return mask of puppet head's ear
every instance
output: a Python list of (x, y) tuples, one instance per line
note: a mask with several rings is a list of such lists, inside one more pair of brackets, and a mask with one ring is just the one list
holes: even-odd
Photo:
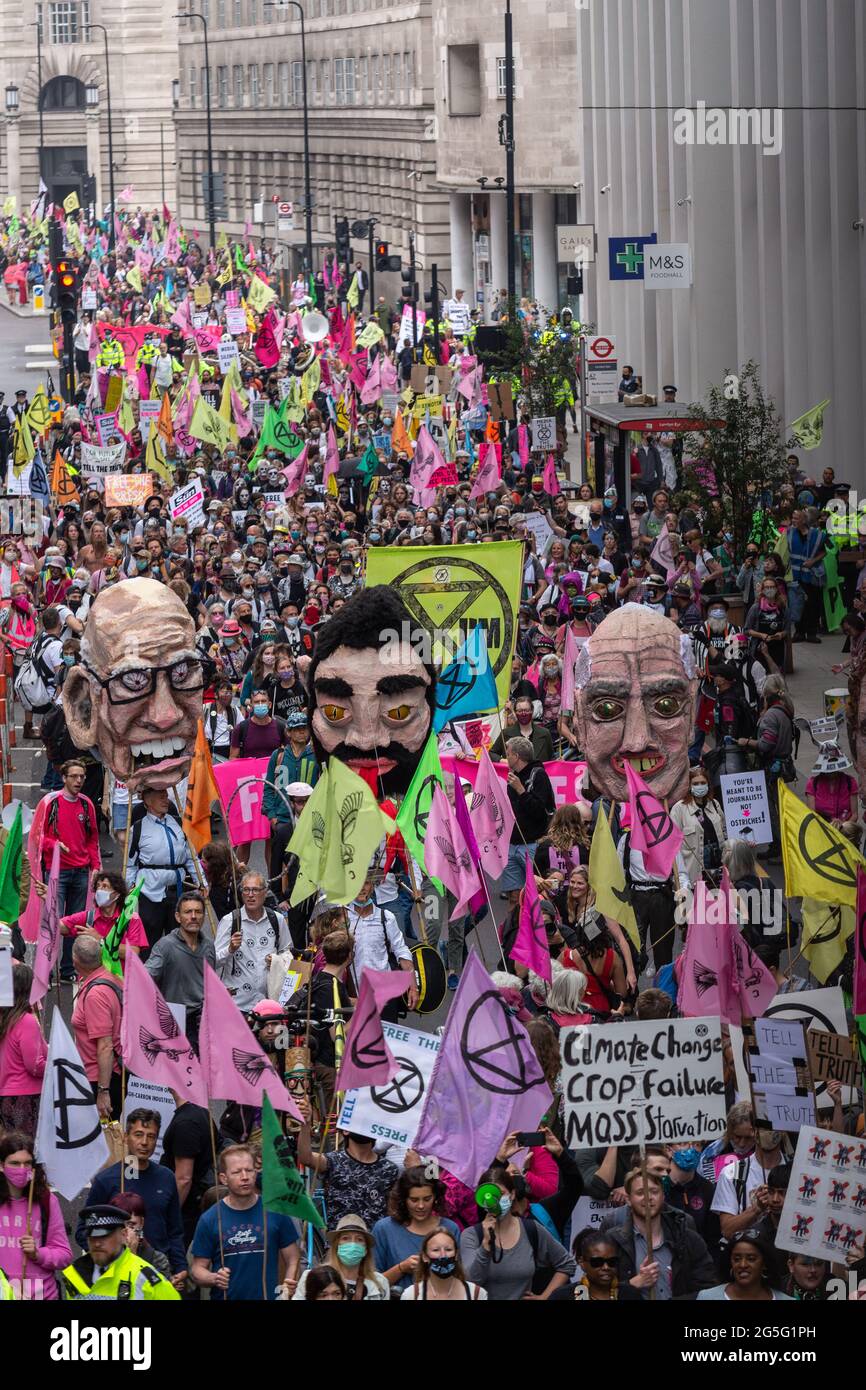
[(97, 714), (99, 687), (94, 684), (84, 667), (77, 665), (70, 669), (63, 684), (62, 701), (68, 730), (74, 743), (82, 750), (93, 747), (97, 741)]

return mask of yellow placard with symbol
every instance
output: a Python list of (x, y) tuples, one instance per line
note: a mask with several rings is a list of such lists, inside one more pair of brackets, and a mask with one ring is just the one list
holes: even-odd
[(70, 214), (79, 209), (80, 205), (77, 193), (73, 191), (63, 201), (63, 208), (66, 213)]

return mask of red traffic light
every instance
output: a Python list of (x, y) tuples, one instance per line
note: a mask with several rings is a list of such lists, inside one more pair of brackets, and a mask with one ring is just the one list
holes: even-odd
[(388, 242), (378, 242), (376, 246), (376, 254), (380, 257), (384, 257), (388, 255)]

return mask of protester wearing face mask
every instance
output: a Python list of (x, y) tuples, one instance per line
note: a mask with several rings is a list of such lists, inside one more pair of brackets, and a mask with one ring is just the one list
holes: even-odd
[(478, 1284), (470, 1282), (467, 1278), (460, 1258), (458, 1241), (443, 1224), (423, 1238), (413, 1282), (401, 1295), (401, 1301), (483, 1301), (488, 1299), (487, 1291)]
[(664, 1184), (667, 1205), (690, 1216), (713, 1256), (717, 1254), (720, 1231), (717, 1215), (711, 1210), (715, 1189), (713, 1183), (698, 1172), (701, 1150), (693, 1145), (679, 1148), (672, 1144), (668, 1150), (671, 1160), (669, 1174)]
[(387, 1212), (390, 1192), (398, 1178), (398, 1170), (395, 1164), (375, 1150), (373, 1138), (349, 1131), (343, 1131), (344, 1143), (342, 1149), (323, 1153), (312, 1143), (309, 1100), (302, 1096), (297, 1102), (305, 1120), (298, 1134), (298, 1162), (313, 1169), (321, 1178), (329, 1220), (335, 1230), (343, 1216), (358, 1214), (369, 1231)]
[(222, 674), (238, 685), (242, 677), (248, 656), (248, 648), (239, 624), (234, 618), (226, 618), (219, 632), (218, 644), (212, 647), (209, 654), (215, 659)]
[(759, 585), (757, 601), (748, 609), (743, 628), (750, 641), (750, 651), (771, 674), (782, 674), (785, 664), (785, 649), (790, 630), (790, 623), (786, 604), (776, 577), (765, 576)]
[(3, 1272), (12, 1284), (15, 1298), (22, 1301), (55, 1301), (60, 1297), (55, 1273), (71, 1263), (72, 1255), (59, 1200), (49, 1187), (43, 1167), (34, 1161), (34, 1141), (29, 1135), (11, 1129), (0, 1137), (0, 1242)]
[(311, 655), (314, 647), (314, 638), (309, 626), (302, 618), (300, 605), (288, 600), (282, 606), (280, 612), (281, 624), (277, 632), (279, 644), (287, 647), (292, 656)]
[[(522, 1175), (503, 1167), (492, 1167), (479, 1177), (479, 1188), (499, 1187), (498, 1210), (479, 1209), (481, 1221), (461, 1232), (460, 1251), (467, 1278), (481, 1284), (490, 1299), (503, 1301), (532, 1300), (546, 1301), (557, 1289), (566, 1286), (576, 1269), (575, 1261), (542, 1224), (533, 1220), (531, 1236), (529, 1230), (531, 1219), (523, 1220), (511, 1211), (515, 1201), (526, 1199), (526, 1183)], [(549, 1275), (541, 1289), (534, 1291), (534, 1281), (542, 1269)]]
[(36, 635), (36, 614), (25, 583), (20, 581), (13, 584), (9, 603), (0, 607), (0, 645), (11, 653), (16, 671), (23, 664)]
[(671, 819), (683, 834), (682, 854), (690, 883), (695, 883), (701, 877), (716, 883), (721, 869), (721, 859), (726, 840), (724, 815), (720, 805), (711, 792), (708, 775), (702, 765), (690, 768), (688, 793), (671, 808)]
[[(127, 893), (125, 881), (121, 874), (99, 871), (93, 877), (94, 907), (61, 918), (61, 932), (63, 936), (93, 935), (105, 941), (121, 914)], [(133, 912), (119, 949), (119, 957), (122, 965), (129, 950), (138, 955), (148, 948), (147, 935), (141, 918)]]
[[(349, 1301), (388, 1301), (391, 1296), (390, 1286), (384, 1276), (376, 1270), (373, 1258), (373, 1238), (364, 1220), (355, 1213), (348, 1213), (339, 1220), (333, 1230), (328, 1232), (329, 1251), (323, 1268), (331, 1268), (341, 1276), (346, 1288)], [(301, 1276), (292, 1301), (306, 1300), (306, 1289), (309, 1271), (305, 1271)]]
[(536, 723), (534, 716), (534, 701), (526, 696), (519, 696), (514, 702), (514, 706), (506, 705), (505, 714), (506, 725), (501, 734), (494, 742), (490, 750), (490, 756), (495, 761), (504, 756), (505, 745), (511, 737), (522, 736), (531, 741), (535, 760), (543, 763), (554, 759), (552, 736), (549, 729), (540, 722)]

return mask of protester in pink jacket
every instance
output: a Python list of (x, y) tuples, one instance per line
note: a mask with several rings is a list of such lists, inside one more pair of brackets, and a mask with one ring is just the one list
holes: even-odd
[[(62, 1269), (73, 1260), (58, 1199), (49, 1189), (42, 1166), (34, 1163), (34, 1144), (30, 1136), (11, 1130), (0, 1138), (0, 1266), (12, 1284), (16, 1299), (40, 1301), (57, 1301), (59, 1295), (55, 1272)], [(28, 1217), (29, 1194), (32, 1179), (33, 1199)]]
[(13, 1005), (0, 1010), (0, 1130), (18, 1130), (30, 1136), (35, 1136), (40, 1094), (47, 1056), (47, 1050), (38, 1022), (31, 1009), (29, 1001), (33, 975), (29, 967), (17, 963), (13, 969)]

